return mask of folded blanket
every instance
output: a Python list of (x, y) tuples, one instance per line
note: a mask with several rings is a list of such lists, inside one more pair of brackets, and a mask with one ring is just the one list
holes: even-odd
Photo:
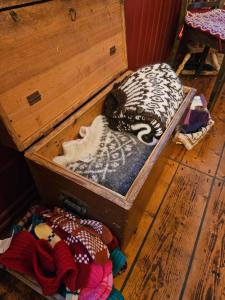
[(180, 105), (183, 100), (183, 91), (181, 83), (169, 65), (164, 63), (147, 66), (132, 74), (119, 83), (115, 84), (113, 89), (107, 96), (104, 105), (104, 113), (108, 120), (110, 128), (120, 131), (125, 131), (135, 133), (140, 141), (151, 145), (155, 145), (169, 124)]
[(62, 144), (64, 155), (58, 156), (53, 159), (54, 162), (106, 187), (123, 195), (125, 195), (148, 157), (153, 148), (140, 142), (133, 134), (123, 133), (112, 130), (108, 127), (107, 119), (101, 115), (95, 118), (95, 119), (90, 127), (80, 127), (80, 133), (81, 139), (66, 142)]

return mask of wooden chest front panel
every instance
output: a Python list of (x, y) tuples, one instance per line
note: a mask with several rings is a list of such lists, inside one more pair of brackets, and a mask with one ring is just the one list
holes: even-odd
[[(67, 177), (62, 176), (55, 172), (33, 161), (29, 160), (29, 164), (42, 201), (46, 205), (50, 207), (59, 206), (64, 207), (65, 203), (64, 202), (66, 198), (82, 209), (80, 216), (85, 218), (89, 218), (101, 221), (109, 227), (112, 231), (118, 237), (122, 247), (126, 246), (129, 240), (136, 230), (141, 217), (144, 211), (148, 201), (154, 191), (157, 180), (157, 174), (161, 174), (164, 167), (163, 160), (161, 160), (163, 153), (155, 164), (152, 170), (146, 180), (143, 186), (130, 209), (126, 209), (106, 199), (102, 196), (80, 185), (76, 182)], [(123, 200), (125, 203), (126, 199)]]
[(0, 8), (5, 9), (7, 9), (9, 7), (13, 7), (19, 5), (23, 5), (29, 3), (35, 2), (38, 0), (0, 0)]

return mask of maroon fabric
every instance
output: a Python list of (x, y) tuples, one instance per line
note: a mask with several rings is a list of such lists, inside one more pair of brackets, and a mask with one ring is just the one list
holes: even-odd
[(207, 12), (211, 10), (211, 8), (207, 8), (206, 6), (206, 8), (192, 9), (189, 10), (190, 12), (195, 13), (203, 13)]
[(58, 207), (55, 207), (53, 211), (49, 211), (45, 213), (42, 213), (43, 217), (47, 220), (54, 220), (50, 222), (55, 222), (57, 219), (56, 225), (59, 221), (60, 224), (62, 221), (63, 216), (70, 224), (73, 227), (71, 222), (73, 222), (73, 225), (77, 224), (76, 225), (77, 230), (80, 226), (85, 226), (82, 228), (86, 228), (89, 232), (91, 230), (92, 233), (97, 236), (102, 240), (104, 244), (107, 244), (111, 242), (113, 238), (112, 234), (108, 227), (106, 226), (102, 223), (98, 221), (89, 219), (82, 219), (63, 209)]
[(77, 274), (77, 267), (68, 247), (63, 240), (56, 244), (54, 248), (45, 240), (35, 240), (31, 233), (24, 231), (17, 234), (13, 239), (10, 247), (4, 254), (0, 255), (0, 264), (4, 265), (7, 268), (31, 276), (36, 279), (42, 288), (44, 295), (52, 295), (56, 293), (63, 282), (71, 291), (75, 291)]
[(108, 248), (110, 252), (111, 252), (118, 247), (119, 247), (119, 242), (116, 236), (113, 236), (113, 237), (112, 241), (108, 244), (107, 245)]
[[(88, 286), (88, 282), (91, 269), (91, 264), (93, 261), (85, 247), (78, 241), (73, 240), (72, 242), (72, 239), (68, 246), (70, 250), (72, 255), (76, 261), (77, 269), (76, 290), (80, 289), (85, 288)], [(69, 240), (70, 236), (70, 235), (59, 227), (53, 229), (53, 230), (62, 240), (67, 241)], [(48, 224), (51, 225), (51, 223)]]
[[(97, 231), (93, 229), (93, 227), (89, 225), (87, 226), (82, 224), (84, 220), (82, 220), (64, 210), (59, 208), (55, 208), (54, 210), (42, 215), (47, 223), (51, 226), (52, 230), (54, 231), (58, 228), (65, 232), (66, 236), (65, 242), (69, 245), (73, 242), (80, 242), (87, 250), (92, 259), (97, 263), (104, 265), (109, 260), (109, 256), (108, 249), (103, 241), (103, 225), (99, 223), (102, 235)], [(112, 240), (112, 233), (108, 230), (104, 232), (107, 236), (104, 240)], [(91, 222), (96, 222), (95, 220)]]

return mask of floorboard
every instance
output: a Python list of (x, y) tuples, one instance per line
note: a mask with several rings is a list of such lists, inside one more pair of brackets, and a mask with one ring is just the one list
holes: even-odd
[(215, 117), (219, 119), (224, 122), (225, 122), (225, 104), (224, 106), (225, 100), (225, 88), (224, 88), (221, 93), (220, 97), (219, 97), (215, 106), (212, 112), (212, 117), (215, 118)]
[[(158, 181), (151, 196), (146, 195), (148, 199), (148, 205), (143, 215), (137, 231), (133, 236), (125, 249), (128, 261), (128, 270), (116, 279), (115, 284), (118, 289), (122, 290), (126, 300), (169, 300), (220, 300), (225, 299), (225, 223), (224, 215), (225, 205), (225, 86), (211, 114), (216, 123), (212, 131), (205, 137), (203, 141), (191, 151), (186, 151), (183, 146), (170, 142), (166, 148), (162, 162), (165, 166), (161, 174), (155, 173)], [(22, 283), (0, 269), (0, 300), (39, 300), (44, 299)], [(196, 80), (185, 77), (184, 84), (195, 87), (209, 99), (210, 92), (214, 82), (215, 78), (201, 76)]]
[(225, 183), (219, 180), (216, 180), (214, 186), (212, 194), (210, 198), (209, 205), (196, 251), (185, 291), (182, 299), (191, 299), (195, 300), (208, 299), (222, 300), (225, 299)]
[(215, 125), (211, 130), (199, 144), (194, 147), (191, 151), (187, 151), (183, 157), (182, 162), (186, 165), (203, 172), (210, 175), (214, 176), (218, 167), (218, 166), (223, 149), (225, 137), (224, 122), (218, 119), (214, 119), (215, 121)]
[(146, 212), (145, 211), (140, 222), (138, 228), (137, 232), (132, 237), (124, 251), (126, 255), (127, 259), (127, 270), (122, 274), (121, 275), (116, 277), (114, 281), (115, 287), (119, 290), (121, 289), (129, 273), (137, 255), (142, 243), (143, 243), (145, 237), (152, 222), (153, 218)]
[(225, 180), (225, 142), (224, 144), (223, 151), (221, 156), (221, 160), (220, 160), (218, 169), (217, 174), (216, 176), (218, 176), (216, 177), (222, 180)]
[(177, 299), (180, 293), (188, 266), (193, 247), (204, 210), (212, 181), (211, 177), (185, 167), (180, 166), (157, 216), (131, 275), (123, 291), (126, 300), (135, 299), (143, 300), (152, 299), (169, 299), (172, 294), (171, 300)]
[(153, 219), (153, 216), (155, 216), (166, 193), (170, 184), (172, 181), (178, 167), (178, 163), (163, 158), (164, 168), (161, 174), (156, 174), (161, 183), (160, 185), (156, 185), (154, 192), (148, 200), (148, 204), (140, 222), (137, 232), (133, 236), (124, 251), (127, 257), (128, 268), (122, 275), (117, 277), (114, 282), (117, 289), (121, 289), (131, 269), (134, 262), (135, 264), (135, 260), (142, 245)]
[[(162, 171), (160, 173), (156, 171), (158, 170), (153, 169), (153, 171), (157, 180), (157, 183), (152, 187), (153, 191), (150, 197), (146, 194), (145, 196), (148, 197), (148, 202), (147, 207), (146, 209), (149, 214), (154, 217), (155, 216), (168, 189), (171, 183), (179, 165), (178, 163), (172, 160), (166, 158), (162, 158), (161, 161), (164, 167)], [(150, 187), (150, 183), (149, 181), (149, 185)]]
[(186, 151), (184, 147), (182, 145), (178, 145), (174, 146), (174, 142), (171, 140), (170, 140), (167, 145), (165, 151), (165, 156), (169, 158), (170, 159), (174, 160), (178, 162), (182, 161), (183, 157), (184, 156)]
[(34, 291), (32, 290), (23, 283), (6, 272), (2, 270), (0, 270), (0, 300), (42, 300), (46, 299), (44, 298), (40, 295)]

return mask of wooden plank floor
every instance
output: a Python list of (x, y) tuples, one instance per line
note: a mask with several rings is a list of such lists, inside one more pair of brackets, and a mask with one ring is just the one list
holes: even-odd
[[(220, 300), (225, 299), (225, 86), (212, 114), (216, 123), (210, 134), (191, 151), (187, 152), (182, 146), (171, 143), (167, 146), (163, 160), (165, 166), (143, 215), (137, 231), (125, 249), (128, 260), (128, 267), (127, 271), (115, 279), (115, 286), (123, 292), (126, 300), (156, 300), (160, 299), (183, 300)], [(0, 275), (0, 300), (39, 300), (43, 298), (9, 275), (1, 270)], [(197, 80), (185, 80), (185, 84), (193, 86), (208, 97), (213, 84), (213, 79), (202, 77)]]

